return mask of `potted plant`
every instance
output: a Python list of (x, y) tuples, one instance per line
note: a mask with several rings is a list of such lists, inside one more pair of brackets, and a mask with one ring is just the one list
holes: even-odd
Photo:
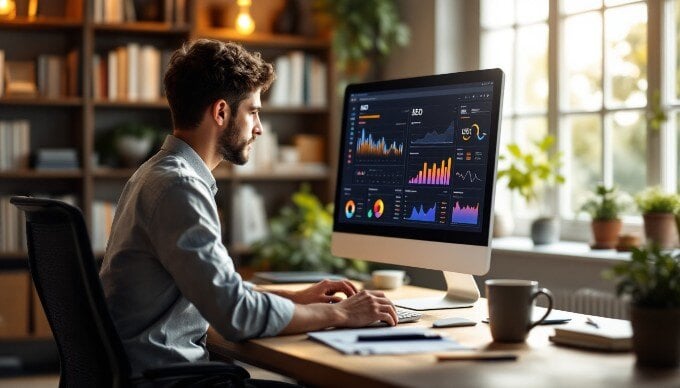
[(595, 242), (592, 249), (614, 249), (617, 244), (619, 234), (622, 228), (622, 222), (619, 215), (631, 207), (631, 199), (624, 193), (620, 193), (616, 186), (608, 188), (603, 185), (598, 185), (594, 194), (582, 205), (581, 210), (587, 212), (590, 216), (592, 220), (591, 226)]
[(643, 216), (644, 224), (645, 236), (648, 241), (658, 244), (663, 249), (669, 249), (674, 247), (677, 243), (678, 233), (674, 214), (680, 210), (680, 197), (674, 193), (664, 193), (660, 187), (652, 187), (644, 190), (635, 197), (637, 205)]
[(136, 167), (143, 162), (150, 152), (153, 145), (157, 137), (157, 132), (153, 127), (136, 123), (128, 123), (118, 127), (113, 131), (114, 145), (117, 153), (120, 159), (126, 167)]
[(629, 296), (631, 300), (631, 322), (633, 330), (633, 348), (639, 365), (644, 366), (677, 367), (680, 363), (680, 255), (663, 251), (655, 245), (648, 248), (633, 248), (631, 261), (621, 262), (605, 273), (606, 278), (617, 280), (617, 294)]
[[(508, 188), (518, 192), (528, 204), (538, 202), (541, 207), (541, 213), (545, 214), (540, 197), (546, 188), (555, 186), (564, 182), (564, 178), (559, 171), (561, 164), (561, 153), (548, 154), (555, 140), (553, 136), (547, 135), (542, 139), (534, 142), (535, 150), (522, 150), (518, 144), (514, 143), (507, 145), (508, 155), (501, 155), (499, 159), (509, 161), (507, 168), (499, 169), (497, 176), (499, 180), (507, 179)], [(559, 240), (559, 223), (556, 218), (543, 215), (533, 222), (531, 228), (531, 236), (534, 244), (538, 245), (554, 243)]]
[(262, 269), (273, 270), (323, 271), (325, 272), (341, 273), (349, 277), (355, 277), (368, 271), (366, 262), (355, 260), (349, 260), (337, 257), (330, 253), (330, 241), (332, 230), (332, 203), (324, 206), (320, 201), (310, 190), (309, 185), (303, 185), (299, 191), (293, 194), (292, 199), (293, 204), (282, 208), (278, 216), (271, 219), (269, 223), (269, 235), (253, 244), (254, 264)]
[(410, 29), (401, 21), (396, 4), (393, 0), (317, 0), (317, 9), (326, 13), (332, 18), (333, 34), (333, 47), (339, 70), (344, 72), (350, 77), (352, 82), (367, 78), (375, 80), (380, 78), (382, 60), (387, 57), (396, 46), (406, 46), (410, 39)]

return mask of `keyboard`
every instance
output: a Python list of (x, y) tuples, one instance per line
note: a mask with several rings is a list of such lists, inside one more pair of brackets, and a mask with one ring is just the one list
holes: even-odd
[(396, 307), (396, 310), (398, 318), (398, 323), (404, 323), (415, 322), (421, 319), (422, 315), (423, 314), (416, 311), (405, 309), (400, 307)]
[[(406, 309), (398, 307), (396, 307), (396, 310), (398, 318), (398, 324), (405, 323), (415, 322), (421, 319), (422, 314), (416, 311)], [(366, 326), (369, 327), (384, 327), (389, 325), (385, 322), (381, 321), (376, 321)]]

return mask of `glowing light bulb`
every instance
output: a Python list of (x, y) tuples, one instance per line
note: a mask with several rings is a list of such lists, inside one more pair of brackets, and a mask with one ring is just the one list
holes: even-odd
[(0, 18), (7, 18), (12, 19), (16, 16), (16, 12), (15, 1), (13, 0), (0, 0)]
[(239, 11), (236, 19), (235, 26), (236, 30), (239, 34), (248, 35), (252, 33), (255, 29), (255, 23), (249, 12), (249, 8), (251, 4), (251, 0), (237, 0), (237, 4), (239, 7)]

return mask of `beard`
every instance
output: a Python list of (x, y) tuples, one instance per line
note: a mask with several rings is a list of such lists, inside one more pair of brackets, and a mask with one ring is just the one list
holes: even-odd
[(223, 156), (225, 160), (237, 165), (244, 165), (248, 160), (248, 154), (246, 151), (248, 146), (254, 142), (255, 137), (248, 139), (241, 139), (234, 119), (230, 118), (227, 127), (220, 137), (218, 143), (218, 152)]

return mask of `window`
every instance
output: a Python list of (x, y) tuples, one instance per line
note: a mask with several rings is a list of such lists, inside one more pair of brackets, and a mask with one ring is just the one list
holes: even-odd
[[(502, 151), (508, 142), (522, 143), (534, 136), (550, 133), (555, 135), (564, 157), (563, 173), (567, 179), (555, 197), (562, 219), (574, 220), (579, 218), (579, 208), (586, 194), (599, 182), (618, 185), (621, 190), (634, 194), (651, 184), (661, 184), (668, 190), (680, 190), (680, 141), (680, 43), (680, 0), (648, 1), (618, 0), (480, 0), (481, 67), (500, 67), (506, 71), (505, 105), (501, 141)], [(669, 111), (669, 121), (655, 133), (648, 129), (648, 100), (655, 102), (654, 95), (659, 96), (656, 110)], [(668, 21), (648, 20), (649, 7), (658, 7), (654, 14), (662, 14)], [(648, 38), (648, 31), (660, 31), (665, 24), (666, 30), (658, 34), (667, 45)], [(661, 49), (672, 64), (661, 64)], [(515, 202), (513, 208), (521, 209), (520, 203)]]

